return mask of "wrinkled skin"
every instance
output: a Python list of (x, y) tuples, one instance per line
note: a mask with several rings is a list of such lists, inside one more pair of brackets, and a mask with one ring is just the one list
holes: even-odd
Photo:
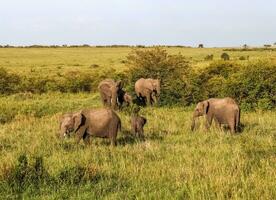
[(150, 78), (146, 79), (142, 78), (138, 80), (137, 80), (135, 84), (135, 91), (138, 98), (141, 99), (145, 100), (147, 105), (151, 105), (156, 104), (159, 102), (160, 94), (160, 80), (158, 79), (152, 79)]
[(101, 99), (104, 106), (112, 107), (113, 109), (117, 109), (118, 105), (118, 96), (122, 91), (122, 83), (121, 81), (115, 82), (115, 81), (111, 79), (107, 79), (102, 81), (99, 83), (98, 89), (100, 93)]
[(74, 131), (76, 134), (77, 142), (78, 144), (82, 138), (87, 145), (90, 141), (90, 137), (92, 136), (104, 138), (109, 138), (111, 142), (111, 145), (116, 145), (116, 139), (118, 131), (121, 129), (121, 121), (117, 114), (111, 109), (107, 108), (103, 108), (99, 109), (88, 109), (72, 114), (68, 114), (61, 120), (61, 124), (60, 129), (61, 137), (67, 136), (70, 132)]
[(132, 104), (132, 96), (123, 90), (120, 90), (118, 94), (118, 97), (117, 101), (119, 109), (121, 109), (125, 103), (126, 106), (128, 106)]
[(138, 115), (138, 113), (133, 113), (131, 117), (131, 128), (132, 134), (133, 134), (138, 137), (144, 137), (144, 132), (143, 128), (147, 121), (146, 118), (143, 117)]
[(191, 129), (194, 130), (195, 128), (195, 122), (197, 118), (201, 116), (205, 116), (206, 118), (206, 122), (205, 126), (208, 130), (211, 125), (212, 123), (213, 118), (218, 128), (221, 128), (222, 123), (223, 124), (228, 125), (231, 131), (231, 133), (233, 133), (237, 132), (239, 127), (240, 121), (240, 111), (239, 107), (236, 102), (231, 98), (227, 97), (222, 99), (216, 98), (212, 98), (198, 103), (194, 111), (193, 116)]

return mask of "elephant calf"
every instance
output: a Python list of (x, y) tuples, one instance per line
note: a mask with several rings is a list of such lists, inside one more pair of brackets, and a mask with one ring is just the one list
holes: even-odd
[(123, 90), (120, 90), (120, 91), (118, 95), (118, 101), (119, 109), (120, 109), (122, 108), (125, 103), (127, 107), (128, 106), (131, 104), (132, 104), (132, 96)]
[(194, 130), (195, 126), (195, 122), (196, 118), (197, 118), (204, 115), (206, 116), (206, 123), (205, 125), (207, 129), (211, 126), (213, 118), (219, 129), (223, 123), (224, 124), (228, 125), (231, 131), (231, 133), (233, 133), (237, 132), (239, 127), (240, 121), (240, 109), (237, 103), (231, 98), (227, 97), (222, 99), (216, 98), (212, 98), (198, 103), (194, 111), (191, 129)]
[(140, 137), (144, 137), (144, 132), (143, 128), (147, 121), (146, 118), (143, 117), (138, 115), (139, 110), (137, 111), (132, 113), (131, 120), (131, 125), (132, 133), (136, 136)]
[(112, 145), (116, 145), (116, 139), (118, 131), (121, 129), (121, 121), (119, 117), (112, 109), (106, 108), (99, 109), (89, 109), (83, 110), (79, 112), (66, 114), (62, 116), (60, 124), (60, 131), (61, 137), (63, 137), (74, 131), (76, 134), (78, 144), (82, 138), (86, 144), (89, 143), (90, 136), (100, 137), (105, 138), (109, 138)]

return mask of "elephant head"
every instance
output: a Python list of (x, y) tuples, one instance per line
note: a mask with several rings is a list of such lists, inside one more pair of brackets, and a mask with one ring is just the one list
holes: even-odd
[(84, 115), (80, 112), (76, 112), (78, 113), (68, 113), (63, 115), (60, 120), (60, 137), (62, 138), (68, 136), (69, 136), (70, 133), (74, 131), (75, 132), (77, 132), (81, 125), (84, 124), (85, 120), (85, 119)]
[(158, 102), (160, 98), (160, 80), (158, 79), (151, 79), (151, 86), (150, 88), (152, 92), (151, 94), (151, 98), (154, 102), (155, 104), (158, 103)]
[(206, 115), (208, 112), (209, 106), (209, 102), (207, 101), (204, 101), (200, 102), (197, 104), (193, 114), (191, 129), (193, 131), (195, 128), (195, 122), (196, 118), (200, 117), (201, 116)]
[(133, 102), (132, 97), (130, 94), (126, 93), (125, 93), (123, 97), (124, 100), (128, 105), (132, 103)]

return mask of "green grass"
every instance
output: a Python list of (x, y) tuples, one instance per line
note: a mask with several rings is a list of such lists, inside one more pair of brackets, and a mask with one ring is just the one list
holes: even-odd
[[(276, 150), (275, 141), (276, 137), (275, 112), (256, 112), (244, 113), (241, 120), (245, 126), (242, 134), (233, 136), (228, 132), (223, 132), (213, 129), (207, 133), (202, 127), (196, 132), (190, 132), (192, 110), (188, 108), (149, 108), (143, 109), (141, 114), (149, 120), (145, 128), (146, 141), (140, 141), (130, 136), (130, 119), (126, 112), (119, 112), (122, 121), (123, 129), (118, 138), (118, 145), (113, 148), (109, 146), (109, 142), (103, 139), (94, 139), (91, 145), (86, 147), (82, 144), (76, 145), (73, 137), (61, 142), (56, 136), (58, 129), (58, 117), (64, 111), (77, 110), (83, 107), (99, 107), (99, 95), (89, 94), (65, 94), (54, 93), (42, 95), (36, 95), (31, 99), (15, 100), (15, 96), (6, 97), (1, 100), (20, 106), (19, 110), (29, 106), (32, 112), (19, 115), (10, 122), (0, 126), (1, 156), (0, 177), (5, 177), (5, 173), (17, 163), (18, 156), (25, 152), (31, 159), (37, 156), (43, 156), (45, 167), (51, 176), (56, 177), (61, 171), (78, 166), (84, 166), (97, 172), (98, 176), (96, 181), (76, 185), (58, 184), (53, 186), (49, 185), (42, 186), (38, 192), (34, 193), (31, 187), (22, 192), (25, 198), (31, 198), (58, 199), (67, 197), (71, 199), (85, 199), (93, 197), (112, 199), (132, 198), (145, 199), (181, 199), (185, 198), (196, 199), (273, 199), (276, 194), (275, 185), (275, 154)], [(35, 113), (39, 109), (34, 106), (39, 103), (46, 114), (35, 118), (31, 113)], [(12, 196), (12, 191), (7, 189), (6, 185), (2, 183), (2, 196)], [(45, 107), (48, 103), (49, 107)]]
[[(276, 197), (275, 181), (276, 177), (276, 111), (270, 111), (242, 112), (241, 121), (244, 125), (243, 133), (232, 136), (228, 131), (222, 132), (213, 127), (207, 133), (202, 126), (195, 132), (190, 131), (192, 112), (192, 107), (163, 107), (145, 108), (141, 110), (141, 115), (145, 116), (148, 120), (145, 130), (145, 141), (141, 141), (133, 137), (130, 133), (130, 118), (127, 111), (119, 112), (123, 129), (118, 138), (118, 145), (110, 148), (108, 140), (95, 138), (90, 146), (76, 145), (73, 137), (60, 141), (57, 137), (59, 116), (64, 112), (88, 108), (101, 107), (99, 95), (94, 93), (80, 93), (74, 94), (66, 93), (20, 94), (0, 97), (0, 166), (0, 199), (12, 199), (16, 198), (29, 199), (265, 199), (270, 200)], [(69, 70), (92, 70), (90, 64), (99, 64), (99, 70), (112, 67), (117, 70), (122, 70), (126, 69), (122, 61), (131, 49), (125, 48), (112, 49), (94, 48), (67, 48), (62, 49), (0, 49), (0, 66), (16, 73), (22, 73), (28, 76), (32, 73), (54, 75), (58, 69), (62, 72)], [(18, 156), (26, 154), (31, 166), (35, 163), (36, 157), (42, 157), (45, 173), (47, 177), (40, 182), (33, 178), (29, 184), (21, 185), (21, 190), (16, 190), (15, 185), (9, 182), (18, 167)], [(206, 55), (213, 53), (218, 60), (223, 49), (195, 49), (169, 48), (168, 51), (174, 53), (180, 52), (187, 57), (193, 57), (191, 62), (198, 67), (209, 63), (202, 60)], [(255, 59), (266, 57), (274, 60), (275, 55), (259, 52), (230, 52), (230, 56), (236, 58), (242, 54), (251, 56)], [(82, 173), (82, 167), (85, 174), (84, 178), (79, 182), (73, 181)]]
[[(128, 54), (131, 50), (131, 48), (56, 48), (31, 48), (27, 49), (19, 48), (0, 48), (0, 67), (4, 67), (10, 71), (26, 75), (53, 76), (57, 74), (76, 70), (85, 72), (86, 71), (108, 69), (112, 68), (119, 72), (127, 69), (124, 63)], [(193, 63), (196, 67), (201, 66), (205, 66), (210, 62), (203, 59), (209, 54), (214, 54), (214, 60), (219, 60), (220, 56), (223, 52), (223, 48), (205, 48), (201, 49), (195, 48), (166, 48), (170, 54), (175, 54), (179, 53), (183, 55)], [(230, 59), (238, 61), (240, 56), (250, 56), (250, 60), (255, 60), (260, 58), (272, 60), (276, 61), (276, 51), (270, 52), (248, 51), (250, 52), (238, 52), (228, 52)], [(92, 65), (99, 65), (99, 67), (95, 69)]]

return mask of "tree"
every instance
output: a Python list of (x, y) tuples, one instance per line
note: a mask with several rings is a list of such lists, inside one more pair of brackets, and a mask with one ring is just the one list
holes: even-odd
[(269, 44), (264, 44), (265, 49), (266, 48), (270, 48), (272, 46)]
[(204, 45), (203, 44), (199, 44), (198, 47), (199, 48), (204, 48)]
[(230, 60), (230, 56), (226, 53), (223, 53), (221, 56), (221, 57), (224, 61), (229, 60)]

